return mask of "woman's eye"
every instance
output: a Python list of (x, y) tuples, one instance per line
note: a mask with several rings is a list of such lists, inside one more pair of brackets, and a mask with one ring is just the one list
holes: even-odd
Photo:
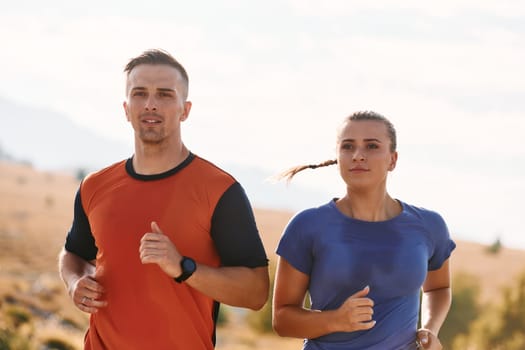
[(340, 147), (345, 150), (349, 150), (353, 149), (353, 145), (351, 144), (344, 144)]

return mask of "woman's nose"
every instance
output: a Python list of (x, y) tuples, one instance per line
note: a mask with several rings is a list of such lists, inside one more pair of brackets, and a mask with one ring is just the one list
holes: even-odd
[(352, 160), (355, 161), (364, 161), (366, 158), (364, 153), (361, 149), (357, 148), (353, 154)]

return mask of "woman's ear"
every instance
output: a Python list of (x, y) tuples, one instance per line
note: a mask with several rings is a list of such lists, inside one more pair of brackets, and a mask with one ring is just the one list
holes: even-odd
[(390, 171), (394, 170), (397, 163), (398, 155), (398, 153), (397, 152), (393, 152), (391, 155), (391, 162), (388, 169)]

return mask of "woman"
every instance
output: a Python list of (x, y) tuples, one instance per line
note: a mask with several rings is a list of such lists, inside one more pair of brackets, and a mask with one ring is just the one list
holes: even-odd
[[(407, 204), (390, 196), (387, 191), (387, 174), (395, 168), (398, 155), (396, 151), (396, 132), (390, 121), (375, 112), (357, 112), (345, 119), (337, 133), (337, 159), (318, 164), (293, 168), (283, 175), (289, 179), (304, 169), (337, 164), (342, 178), (346, 185), (346, 194), (319, 207), (305, 210), (296, 215), (287, 225), (277, 249), (279, 257), (273, 299), (273, 327), (280, 336), (305, 338), (303, 349), (350, 350), (442, 349), (437, 334), (445, 319), (451, 304), (449, 257), (455, 245), (441, 216), (435, 212)], [(304, 299), (308, 292), (311, 308), (304, 307)], [(421, 328), (417, 329), (421, 305)]]

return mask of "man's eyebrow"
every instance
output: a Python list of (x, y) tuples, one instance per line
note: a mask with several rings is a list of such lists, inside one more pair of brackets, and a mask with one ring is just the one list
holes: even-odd
[[(178, 92), (174, 89), (170, 88), (157, 88), (156, 91), (165, 92), (177, 93)], [(145, 91), (148, 89), (145, 87), (138, 86), (131, 88), (131, 91)]]
[[(379, 139), (373, 138), (367, 138), (363, 140), (366, 142), (375, 142), (382, 143)], [(349, 138), (345, 139), (344, 139), (340, 142), (355, 142), (355, 139)]]

